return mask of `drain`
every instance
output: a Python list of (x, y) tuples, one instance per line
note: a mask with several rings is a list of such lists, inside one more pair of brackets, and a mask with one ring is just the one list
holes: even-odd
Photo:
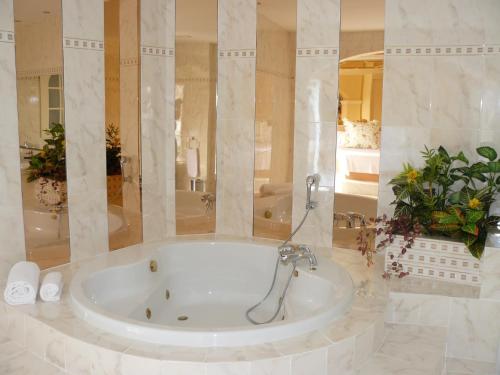
[(150, 320), (151, 318), (152, 313), (150, 308), (147, 308), (145, 312), (147, 319)]
[(157, 262), (155, 260), (151, 260), (149, 266), (151, 272), (157, 272), (158, 266)]
[(311, 268), (312, 271), (316, 271), (318, 269), (315, 267), (311, 267)]
[(299, 273), (296, 269), (293, 273), (294, 278), (295, 277), (298, 277), (299, 275)]
[(168, 289), (166, 289), (165, 296), (165, 297), (167, 301), (170, 297), (170, 293)]
[(188, 320), (188, 316), (182, 315), (180, 316), (179, 317), (178, 315), (177, 320), (181, 321), (185, 321)]

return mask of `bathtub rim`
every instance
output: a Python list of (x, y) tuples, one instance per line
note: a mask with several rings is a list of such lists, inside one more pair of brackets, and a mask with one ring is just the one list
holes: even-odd
[[(185, 245), (205, 243), (212, 245), (219, 243), (241, 244), (270, 247), (274, 241), (264, 241), (224, 239), (207, 240), (202, 238), (184, 240), (177, 238), (176, 241), (160, 241), (149, 245), (154, 248), (139, 259), (121, 264), (102, 263), (97, 260), (89, 263), (74, 275), (69, 288), (71, 304), (75, 315), (92, 326), (96, 327), (117, 336), (137, 340), (146, 344), (171, 345), (186, 347), (240, 347), (246, 345), (256, 345), (288, 339), (321, 329), (337, 320), (341, 319), (351, 307), (355, 296), (354, 282), (348, 270), (337, 262), (328, 257), (321, 254), (317, 254), (319, 262), (327, 262), (338, 272), (342, 272), (341, 276), (346, 282), (345, 288), (347, 291), (337, 301), (337, 306), (332, 308), (328, 305), (320, 309), (314, 314), (304, 319), (274, 322), (269, 325), (235, 327), (210, 329), (186, 328), (143, 322), (111, 312), (93, 303), (85, 293), (83, 286), (84, 281), (94, 274), (102, 272), (109, 268), (120, 267), (132, 267), (149, 263), (154, 257), (157, 252), (164, 251), (166, 246), (180, 244)], [(297, 267), (300, 272), (308, 274), (315, 278), (326, 278), (318, 276), (323, 272), (311, 271), (301, 265)], [(261, 335), (270, 336), (274, 332), (279, 338), (262, 340)], [(183, 337), (169, 337), (181, 334)], [(164, 335), (169, 335), (168, 341)], [(150, 338), (145, 340), (144, 335)]]

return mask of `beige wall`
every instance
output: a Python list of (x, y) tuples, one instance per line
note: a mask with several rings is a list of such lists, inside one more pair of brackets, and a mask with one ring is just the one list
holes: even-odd
[(341, 32), (340, 37), (340, 59), (342, 60), (354, 56), (379, 51), (383, 51), (384, 47), (384, 30), (375, 30), (373, 31), (359, 31)]

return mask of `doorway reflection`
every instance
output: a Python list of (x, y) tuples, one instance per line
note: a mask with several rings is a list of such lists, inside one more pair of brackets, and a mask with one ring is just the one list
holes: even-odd
[(176, 178), (176, 234), (192, 234), (211, 233), (215, 231), (216, 168), (215, 151), (217, 72), (217, 0), (183, 0), (176, 3), (176, 17), (175, 74), (176, 78), (175, 93)]
[(67, 205), (64, 111), (64, 99), (61, 0), (14, 0), (14, 9), (16, 44), (16, 74), (23, 203), (27, 259), (36, 262), (42, 269), (69, 262), (70, 255), (68, 210)]

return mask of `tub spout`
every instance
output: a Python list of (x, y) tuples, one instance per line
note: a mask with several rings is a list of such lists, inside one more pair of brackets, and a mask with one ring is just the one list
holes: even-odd
[(293, 245), (289, 244), (279, 248), (279, 254), (281, 262), (286, 265), (290, 263), (296, 264), (298, 261), (304, 260), (308, 262), (311, 269), (312, 269), (318, 265), (316, 256), (313, 252), (308, 246), (304, 245)]

